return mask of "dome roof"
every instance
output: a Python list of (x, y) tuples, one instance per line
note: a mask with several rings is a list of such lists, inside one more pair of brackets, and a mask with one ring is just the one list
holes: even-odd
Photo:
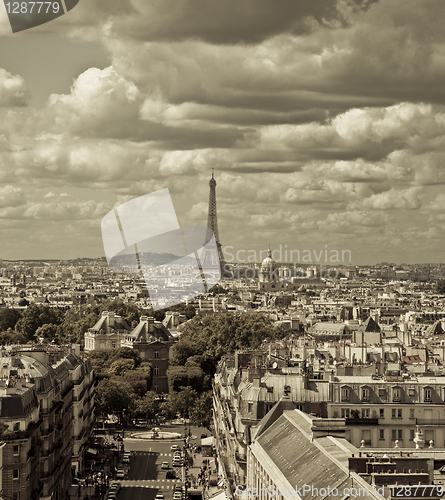
[(275, 267), (277, 263), (276, 262), (273, 258), (272, 255), (270, 248), (268, 250), (268, 255), (262, 262), (262, 266), (260, 267), (266, 268)]

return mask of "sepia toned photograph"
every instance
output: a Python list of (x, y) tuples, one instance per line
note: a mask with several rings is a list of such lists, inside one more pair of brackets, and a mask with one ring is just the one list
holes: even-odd
[(445, 473), (445, 3), (440, 0), (94, 0), (3, 1), (0, 6), (0, 495), (3, 500), (250, 500), (443, 498)]

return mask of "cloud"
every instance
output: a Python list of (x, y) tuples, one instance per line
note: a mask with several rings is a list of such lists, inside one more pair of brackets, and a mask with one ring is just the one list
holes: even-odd
[(24, 218), (53, 221), (66, 220), (75, 220), (98, 219), (104, 216), (110, 208), (106, 203), (98, 203), (92, 200), (83, 201), (77, 200), (75, 201), (67, 201), (61, 202), (59, 201), (47, 203), (38, 203), (30, 205), (23, 213)]
[(365, 209), (382, 210), (389, 210), (398, 209), (408, 210), (419, 209), (423, 206), (422, 187), (411, 187), (407, 189), (399, 190), (393, 188), (382, 193), (374, 194), (371, 196), (358, 202), (351, 203), (350, 208), (355, 209), (361, 207)]
[(9, 185), (3, 186), (5, 187), (0, 187), (0, 208), (11, 207), (15, 207), (23, 205), (25, 202), (25, 197), (23, 192), (21, 188), (16, 187)]
[(4, 69), (0, 67), (0, 107), (21, 106), (26, 106), (30, 103), (31, 96), (30, 92), (23, 78), (18, 75), (13, 75)]

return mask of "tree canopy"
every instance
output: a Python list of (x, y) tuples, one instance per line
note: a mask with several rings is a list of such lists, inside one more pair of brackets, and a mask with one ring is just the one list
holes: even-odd
[(188, 359), (193, 358), (195, 363), (199, 363), (205, 374), (213, 374), (217, 363), (223, 354), (233, 352), (238, 349), (247, 348), (257, 348), (266, 338), (273, 339), (285, 337), (290, 332), (282, 327), (275, 327), (271, 318), (265, 315), (254, 313), (240, 315), (224, 313), (208, 316), (196, 316), (183, 327), (180, 339), (172, 348), (171, 365), (185, 365)]

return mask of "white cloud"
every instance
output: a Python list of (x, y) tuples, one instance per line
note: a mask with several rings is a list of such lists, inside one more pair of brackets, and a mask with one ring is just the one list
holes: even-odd
[(19, 75), (13, 75), (4, 69), (0, 67), (0, 106), (24, 106), (28, 105), (31, 98), (30, 92), (23, 78)]

